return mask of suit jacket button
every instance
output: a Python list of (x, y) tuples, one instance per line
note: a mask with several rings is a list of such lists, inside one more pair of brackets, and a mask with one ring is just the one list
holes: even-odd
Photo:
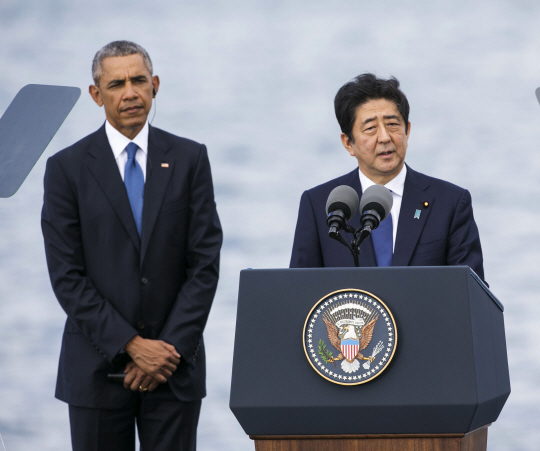
[(147, 284), (148, 282), (148, 278), (144, 277), (141, 279), (142, 284)]
[(138, 322), (137, 326), (139, 329), (143, 329), (145, 328), (145, 324), (141, 321), (139, 322)]

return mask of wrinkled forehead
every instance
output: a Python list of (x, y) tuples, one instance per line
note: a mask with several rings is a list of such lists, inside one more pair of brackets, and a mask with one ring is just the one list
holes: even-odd
[(117, 79), (124, 79), (142, 75), (149, 77), (152, 76), (144, 61), (143, 57), (139, 54), (132, 54), (134, 55), (107, 57), (102, 60), (102, 71), (101, 78), (105, 77)]

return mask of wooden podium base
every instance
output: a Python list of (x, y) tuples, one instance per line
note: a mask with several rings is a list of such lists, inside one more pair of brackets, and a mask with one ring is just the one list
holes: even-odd
[(489, 424), (466, 434), (410, 434), (388, 435), (352, 435), (330, 436), (250, 436), (255, 442), (255, 451), (486, 451), (487, 445), (487, 429)]

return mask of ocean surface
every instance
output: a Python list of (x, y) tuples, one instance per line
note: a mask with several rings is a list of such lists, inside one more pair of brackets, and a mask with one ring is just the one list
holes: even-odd
[(540, 108), (533, 92), (540, 84), (540, 4), (536, 1), (364, 1), (161, 1), (0, 0), (0, 114), (5, 110), (19, 89), (30, 83), (78, 86), (84, 93), (18, 192), (10, 199), (0, 199), (0, 433), (8, 451), (70, 449), (67, 406), (53, 397), (64, 314), (52, 293), (46, 268), (40, 225), (43, 174), (46, 158), (98, 128), (105, 116), (87, 94), (92, 56), (101, 46), (115, 39), (132, 39), (148, 49), (161, 82), (153, 125), (207, 144), (212, 166), (218, 208), (225, 235), (220, 283), (205, 333), (208, 358), (208, 397), (204, 400), (199, 429), (199, 450), (246, 451), (255, 449), (228, 408), (239, 272), (243, 268), (287, 268), (301, 192), (353, 169), (356, 164), (339, 143), (339, 128), (333, 113), (333, 98), (339, 86), (366, 70), (384, 76), (396, 75), (410, 101), (412, 126), (407, 161), (412, 168), (470, 189), (483, 247), (486, 277), (493, 291), (504, 304), (512, 393), (499, 418), (489, 429), (488, 450), (536, 450), (540, 441), (540, 315), (538, 262), (540, 255)]

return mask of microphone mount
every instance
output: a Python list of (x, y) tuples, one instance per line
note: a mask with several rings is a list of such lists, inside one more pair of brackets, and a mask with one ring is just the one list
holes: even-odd
[[(372, 231), (378, 227), (381, 221), (381, 217), (376, 210), (372, 209), (364, 212), (361, 219), (362, 225), (357, 229), (346, 223), (345, 215), (339, 210), (329, 213), (327, 219), (327, 223), (330, 227), (328, 234), (330, 238), (334, 239), (348, 248), (353, 256), (355, 267), (359, 267), (360, 244), (370, 236)], [(354, 236), (350, 244), (339, 232), (340, 228), (346, 232)]]
[(330, 227), (329, 234), (332, 238), (336, 238), (336, 235), (339, 235), (339, 230), (346, 226), (347, 220), (346, 216), (343, 211), (338, 209), (329, 213), (327, 219), (327, 223)]

